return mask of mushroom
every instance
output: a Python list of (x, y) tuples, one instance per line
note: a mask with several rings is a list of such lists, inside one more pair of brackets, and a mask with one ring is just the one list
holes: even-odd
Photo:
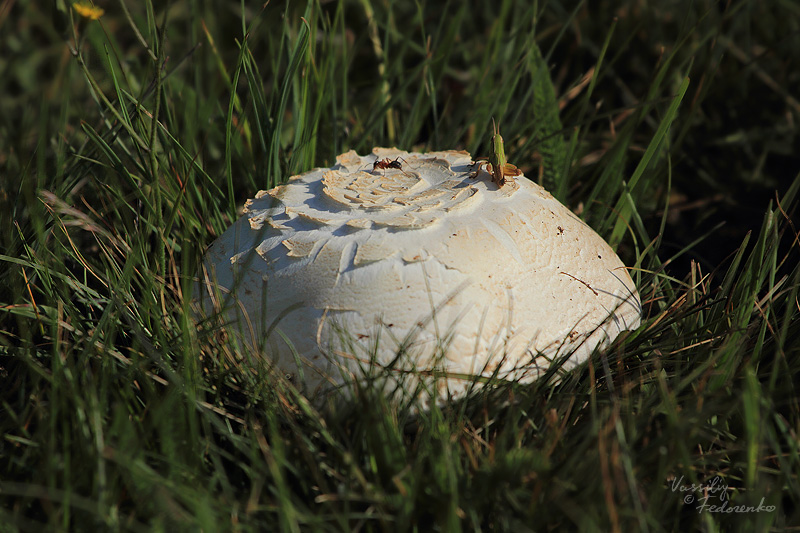
[(206, 255), (200, 307), (208, 314), (219, 310), (246, 344), (266, 355), (308, 395), (315, 396), (346, 384), (350, 378), (380, 377), (387, 395), (420, 387), (423, 404), (460, 397), (489, 378), (530, 382), (542, 376), (555, 361), (566, 371), (586, 360), (596, 348), (607, 346), (620, 332), (640, 325), (641, 305), (637, 291), (623, 263), (601, 237), (539, 185), (521, 177), (497, 187), (487, 172), (475, 168), (469, 153), (462, 151), (411, 153), (395, 149), (375, 148), (372, 155), (360, 156), (353, 151), (340, 155), (332, 168), (319, 168), (294, 177), (283, 185), (259, 193), (245, 204), (244, 216), (213, 243)]

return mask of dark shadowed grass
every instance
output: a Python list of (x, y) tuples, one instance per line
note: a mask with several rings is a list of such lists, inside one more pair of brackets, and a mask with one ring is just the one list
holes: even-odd
[[(98, 22), (53, 6), (21, 1), (0, 6), (0, 524), (9, 530), (438, 530), (763, 531), (798, 527), (800, 316), (797, 208), (800, 168), (797, 151), (800, 108), (791, 87), (800, 86), (800, 10), (789, 2), (674, 2), (659, 8), (630, 2), (511, 2), (471, 3), (275, 2), (256, 7), (236, 3), (109, 4)], [(310, 404), (259, 354), (250, 353), (218, 324), (193, 319), (191, 295), (204, 248), (232, 223), (245, 199), (313, 166), (328, 166), (345, 150), (389, 146), (418, 150), (463, 149), (486, 156), (492, 117), (501, 124), (509, 160), (548, 188), (614, 245), (631, 269), (645, 308), (644, 324), (557, 381), (489, 386), (462, 401), (415, 414), (413, 401), (394, 405), (364, 383), (350, 403), (329, 409)]]

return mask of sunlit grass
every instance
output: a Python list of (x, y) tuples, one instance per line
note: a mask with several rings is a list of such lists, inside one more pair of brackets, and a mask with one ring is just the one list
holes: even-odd
[[(675, 2), (668, 10), (619, 1), (607, 14), (555, 3), (498, 2), (477, 9), (468, 2), (394, 5), (366, 2), (268, 4), (257, 8), (233, 3), (156, 5), (148, 2), (109, 5), (98, 21), (80, 17), (57, 1), (50, 11), (24, 1), (0, 13), (0, 130), (0, 522), (13, 530), (429, 530), (775, 530), (798, 524), (800, 333), (798, 228), (792, 222), (800, 186), (797, 120), (790, 88), (799, 81), (798, 55), (800, 14), (790, 3), (766, 7), (757, 2)], [(422, 150), (465, 149), (480, 157), (488, 153), (492, 117), (502, 125), (508, 160), (544, 184), (618, 249), (639, 289), (646, 315), (642, 326), (558, 381), (491, 386), (460, 402), (419, 412), (411, 401), (393, 405), (367, 384), (355, 389), (354, 401), (330, 409), (310, 403), (270, 367), (268, 360), (237, 345), (219, 324), (195, 321), (190, 299), (204, 249), (235, 220), (243, 200), (300, 172), (332, 163), (339, 152), (385, 146)], [(696, 508), (704, 492), (679, 489), (711, 484), (719, 476), (730, 505), (775, 508), (723, 514)]]

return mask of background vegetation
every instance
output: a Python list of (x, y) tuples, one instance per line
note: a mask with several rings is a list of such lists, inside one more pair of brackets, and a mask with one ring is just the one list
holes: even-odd
[[(2, 530), (495, 530), (783, 530), (800, 527), (798, 454), (800, 358), (798, 233), (793, 221), (799, 184), (800, 7), (791, 0), (534, 2), (334, 2), (96, 2), (105, 12), (95, 21), (63, 2), (0, 2), (0, 522)], [(232, 223), (244, 199), (312, 166), (327, 166), (343, 151), (391, 145), (418, 150), (461, 148), (485, 155), (492, 116), (501, 122), (509, 160), (546, 186), (618, 248), (640, 290), (647, 315), (642, 326), (557, 384), (502, 384), (455, 405), (414, 416), (364, 389), (351, 406), (320, 413), (269, 370), (266, 361), (231, 350), (221, 329), (192, 320), (190, 294), (202, 250)], [(712, 512), (711, 505), (752, 506), (749, 512)], [(727, 485), (722, 492), (682, 491), (681, 487)]]

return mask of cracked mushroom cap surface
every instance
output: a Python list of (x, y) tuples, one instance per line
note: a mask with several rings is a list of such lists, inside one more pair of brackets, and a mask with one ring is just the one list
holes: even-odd
[[(477, 172), (469, 153), (461, 151), (418, 153), (378, 148), (365, 157), (351, 151), (339, 156), (334, 167), (311, 170), (269, 191), (261, 191), (245, 205), (244, 215), (211, 245), (207, 253), (200, 297), (205, 314), (220, 310), (245, 343), (272, 359), (280, 370), (311, 396), (342, 385), (347, 379), (379, 374), (393, 385), (385, 390), (412, 390), (422, 383), (424, 402), (458, 398), (476, 384), (475, 375), (528, 382), (539, 378), (557, 358), (565, 371), (586, 360), (595, 348), (605, 346), (622, 331), (639, 326), (642, 309), (634, 283), (617, 255), (601, 237), (545, 190), (522, 176), (498, 188), (484, 169)], [(375, 161), (398, 161), (401, 168), (375, 168)]]

